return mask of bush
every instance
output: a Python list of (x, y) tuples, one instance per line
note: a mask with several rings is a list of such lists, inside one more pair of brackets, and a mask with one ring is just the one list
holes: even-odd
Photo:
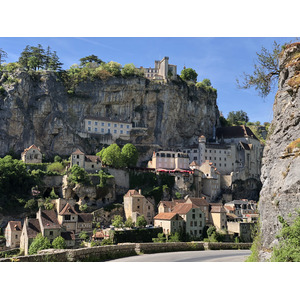
[(101, 241), (101, 246), (109, 245), (113, 245), (113, 241), (110, 239), (103, 239), (102, 243)]
[(52, 243), (53, 248), (58, 249), (65, 249), (66, 247), (66, 243), (64, 238), (60, 236), (59, 236), (55, 238)]
[(65, 169), (64, 165), (60, 162), (56, 161), (58, 162), (55, 162), (47, 166), (47, 172), (55, 172), (60, 174), (64, 174), (63, 173)]
[(81, 184), (79, 183), (86, 184), (90, 184), (90, 179), (87, 172), (82, 168), (77, 165), (73, 165), (71, 169), (70, 168), (69, 181), (76, 184)]
[(166, 242), (166, 238), (164, 234), (165, 233), (158, 233), (157, 238), (153, 238), (153, 240), (152, 238), (153, 242), (158, 243), (162, 243)]
[(54, 158), (54, 162), (60, 162), (61, 163), (62, 162), (62, 158), (59, 156), (57, 154)]
[(30, 246), (28, 251), (29, 255), (31, 255), (35, 254), (40, 250), (47, 249), (51, 248), (51, 244), (47, 237), (43, 237), (43, 236), (40, 232), (34, 239)]

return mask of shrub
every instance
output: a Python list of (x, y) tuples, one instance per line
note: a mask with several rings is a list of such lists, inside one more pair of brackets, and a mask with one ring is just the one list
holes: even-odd
[(35, 254), (40, 250), (47, 249), (51, 248), (51, 244), (47, 237), (44, 237), (40, 232), (34, 239), (30, 246), (28, 251), (29, 255), (31, 255)]
[(81, 184), (79, 183), (86, 184), (90, 184), (90, 179), (87, 172), (82, 168), (77, 165), (73, 165), (71, 169), (70, 168), (69, 181), (76, 184)]
[(119, 215), (115, 215), (112, 221), (112, 224), (113, 226), (118, 228), (123, 227), (123, 218)]
[(61, 163), (62, 162), (62, 158), (59, 156), (57, 154), (54, 158), (54, 162), (60, 162)]
[(166, 242), (166, 238), (164, 234), (165, 233), (158, 233), (157, 238), (153, 238), (153, 240), (152, 238), (153, 242), (158, 243), (162, 243)]
[(147, 224), (147, 222), (144, 216), (142, 215), (140, 216), (138, 216), (136, 222), (136, 226), (139, 227), (145, 227)]
[(101, 241), (101, 246), (109, 245), (113, 245), (113, 243), (112, 239), (103, 239), (102, 243)]
[(59, 236), (55, 238), (52, 243), (53, 248), (58, 249), (65, 249), (66, 247), (66, 243), (64, 238), (60, 236)]
[(56, 172), (60, 174), (62, 174), (64, 172), (65, 168), (62, 163), (57, 161), (58, 162), (55, 162), (47, 166), (47, 172)]

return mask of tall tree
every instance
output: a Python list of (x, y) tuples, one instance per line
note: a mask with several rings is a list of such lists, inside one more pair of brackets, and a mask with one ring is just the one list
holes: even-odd
[(190, 68), (185, 68), (181, 71), (181, 75), (180, 76), (183, 80), (188, 81), (192, 81), (196, 82), (197, 78), (198, 75), (194, 69)]
[(129, 143), (125, 145), (124, 146), (121, 151), (122, 159), (125, 165), (129, 167), (130, 166), (134, 167), (137, 163), (139, 154), (136, 148), (133, 144)]
[(29, 70), (29, 59), (31, 56), (32, 55), (31, 50), (29, 45), (27, 45), (23, 51), (22, 51), (18, 61), (20, 65), (26, 69), (27, 70)]
[(1, 47), (0, 50), (0, 68), (3, 61), (4, 63), (6, 61), (5, 58), (7, 58), (7, 54)]
[(238, 111), (233, 111), (229, 112), (227, 119), (228, 123), (231, 125), (239, 125), (247, 123), (249, 121), (249, 117), (248, 117), (247, 113), (242, 110)]
[(103, 61), (96, 56), (97, 55), (91, 55), (84, 57), (80, 59), (80, 66), (85, 66), (89, 63), (97, 63), (95, 64), (100, 65)]
[(266, 97), (275, 86), (278, 81), (279, 75), (279, 55), (281, 51), (281, 45), (274, 41), (272, 50), (269, 50), (262, 46), (260, 53), (256, 53), (257, 57), (257, 61), (254, 65), (254, 69), (253, 74), (249, 74), (243, 73), (243, 81), (241, 82), (236, 78), (237, 86), (242, 89), (248, 89), (254, 87), (258, 92), (261, 97)]

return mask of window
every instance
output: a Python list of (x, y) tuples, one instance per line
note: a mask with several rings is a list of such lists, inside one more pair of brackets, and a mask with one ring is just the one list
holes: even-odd
[(190, 221), (190, 226), (193, 227), (193, 221)]
[(95, 121), (95, 126), (99, 125), (97, 124), (99, 123)]
[(110, 125), (112, 124), (108, 123), (108, 127), (110, 127)]
[(141, 206), (137, 206), (138, 210), (140, 207)]
[(117, 130), (114, 130), (114, 133), (117, 133)]
[(15, 239), (18, 239), (18, 235), (15, 235)]
[(120, 130), (120, 134), (123, 134), (123, 130)]
[(192, 219), (195, 219), (195, 214), (192, 214)]
[(194, 230), (194, 235), (197, 235), (197, 230)]
[(88, 127), (88, 131), (91, 131), (91, 127)]
[(200, 212), (199, 217), (202, 218), (202, 214)]
[(91, 168), (94, 168), (94, 165), (91, 165)]
[(219, 159), (221, 162), (221, 157)]
[(194, 226), (197, 226), (197, 221), (194, 221)]
[(129, 134), (129, 131), (126, 131), (126, 134)]
[(150, 206), (148, 206), (148, 210), (150, 210)]
[(79, 159), (79, 155), (77, 155), (77, 159)]
[(71, 216), (69, 215), (65, 215), (64, 218), (66, 220), (71, 220)]
[(104, 122), (102, 122), (101, 125), (104, 126)]
[(197, 160), (197, 157), (194, 157), (194, 160)]
[(91, 125), (91, 121), (88, 121), (88, 125)]
[(97, 132), (97, 128), (95, 128), (94, 131)]
[(127, 125), (127, 129), (129, 129), (129, 125)]
[(211, 150), (209, 150), (209, 153), (211, 153)]
[(115, 129), (117, 126), (117, 124), (114, 124)]
[(202, 234), (202, 230), (199, 230), (199, 234)]
[(123, 124), (122, 125), (121, 123), (120, 128), (123, 128)]
[(197, 153), (197, 150), (195, 149), (192, 151), (195, 153)]
[(219, 165), (221, 168), (221, 163)]
[(51, 236), (53, 236), (53, 231), (50, 231), (49, 234)]
[(104, 133), (104, 129), (102, 128), (101, 127), (101, 132)]
[(108, 129), (108, 133), (110, 133), (110, 129)]
[(202, 227), (202, 221), (200, 221), (200, 227)]

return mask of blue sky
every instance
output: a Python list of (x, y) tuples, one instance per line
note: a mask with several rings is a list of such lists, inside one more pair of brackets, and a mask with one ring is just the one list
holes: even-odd
[(259, 52), (262, 46), (271, 49), (274, 41), (281, 43), (292, 41), (292, 37), (279, 38), (273, 37), (265, 38), (243, 37), (142, 37), (44, 37), (4, 37), (0, 38), (0, 47), (8, 53), (7, 62), (17, 61), (20, 54), (26, 45), (33, 45), (42, 44), (45, 49), (48, 45), (56, 51), (60, 59), (64, 63), (63, 68), (67, 70), (73, 63), (78, 63), (80, 58), (93, 53), (106, 62), (115, 61), (121, 64), (132, 63), (136, 66), (153, 67), (154, 61), (166, 56), (170, 58), (169, 63), (177, 65), (177, 70), (179, 75), (184, 66), (194, 68), (198, 74), (198, 81), (209, 78), (213, 86), (218, 92), (217, 102), (219, 109), (226, 117), (228, 112), (242, 110), (246, 111), (251, 121), (270, 122), (272, 118), (272, 108), (276, 91), (266, 98), (261, 98), (254, 89), (242, 90), (237, 88), (236, 81), (244, 72), (249, 73), (253, 72), (253, 64), (256, 58), (256, 52)]

